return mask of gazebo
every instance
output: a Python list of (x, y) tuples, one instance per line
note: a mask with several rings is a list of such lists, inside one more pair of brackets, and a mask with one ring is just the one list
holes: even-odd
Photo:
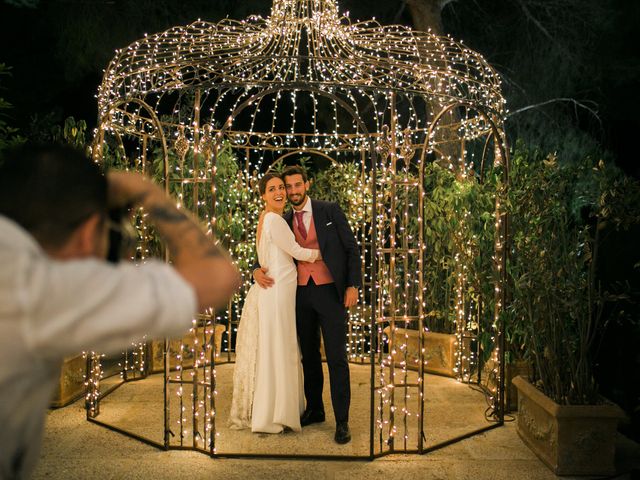
[[(360, 306), (351, 312), (348, 341), (353, 367), (364, 371), (366, 399), (358, 406), (362, 421), (362, 447), (330, 454), (303, 447), (282, 451), (226, 449), (222, 397), (231, 395), (223, 376), (232, 370), (235, 332), (242, 303), (241, 293), (224, 312), (202, 312), (194, 321), (191, 335), (179, 340), (142, 339), (120, 358), (109, 360), (96, 353), (89, 356), (87, 410), (89, 419), (162, 448), (190, 448), (218, 456), (248, 455), (373, 458), (390, 453), (423, 453), (504, 423), (504, 356), (501, 313), (505, 304), (506, 217), (500, 203), (508, 183), (508, 159), (503, 124), (505, 104), (497, 74), (480, 55), (452, 39), (399, 26), (383, 26), (374, 21), (354, 22), (339, 13), (336, 0), (274, 0), (270, 16), (210, 23), (202, 21), (150, 35), (118, 51), (106, 70), (98, 93), (99, 123), (92, 149), (96, 161), (136, 169), (155, 177), (231, 249), (249, 285), (256, 200), (252, 187), (265, 169), (304, 159), (307, 165), (351, 166), (345, 196), (349, 201), (349, 219), (361, 243), (364, 285)], [(454, 293), (449, 297), (451, 330), (442, 333), (432, 319), (437, 308), (425, 299), (425, 291), (441, 287), (428, 282), (430, 219), (424, 208), (430, 193), (427, 180), (433, 165), (453, 173), (459, 182), (483, 182), (488, 172), (503, 179), (492, 204), (492, 251), (484, 254), (468, 238), (446, 268), (456, 272)], [(427, 426), (429, 390), (425, 377), (436, 374), (449, 376), (445, 379), (479, 396), (484, 404), (480, 423), (431, 438)], [(489, 261), (484, 287), (470, 294), (463, 259), (483, 254)], [(129, 407), (143, 397), (124, 395), (116, 409), (114, 399), (129, 386), (158, 391), (157, 407), (143, 406), (134, 413)], [(153, 234), (145, 225), (143, 211), (136, 219), (141, 240), (134, 258), (141, 262), (156, 248)], [(155, 438), (129, 427), (134, 416), (158, 424)], [(226, 177), (219, 172), (231, 162), (236, 165)], [(108, 417), (107, 402), (120, 417)], [(109, 380), (108, 369), (121, 373)], [(433, 386), (443, 383), (442, 377), (434, 377)], [(459, 212), (462, 224), (469, 212)]]

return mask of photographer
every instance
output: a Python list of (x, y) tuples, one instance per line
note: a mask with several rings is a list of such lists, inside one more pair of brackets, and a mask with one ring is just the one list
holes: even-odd
[[(63, 357), (89, 349), (107, 353), (123, 349), (145, 334), (154, 337), (183, 335), (190, 327), (194, 314), (206, 308), (224, 305), (239, 285), (239, 277), (226, 252), (214, 244), (188, 215), (179, 210), (160, 188), (137, 173), (121, 172), (102, 175), (97, 165), (78, 151), (62, 147), (26, 147), (8, 154), (0, 164), (0, 370), (0, 480), (29, 477), (38, 456), (45, 414)], [(106, 262), (108, 231), (107, 211), (111, 208), (121, 208), (126, 205), (143, 206), (146, 215), (168, 247), (173, 265), (151, 260), (140, 267), (126, 262), (115, 264)]]

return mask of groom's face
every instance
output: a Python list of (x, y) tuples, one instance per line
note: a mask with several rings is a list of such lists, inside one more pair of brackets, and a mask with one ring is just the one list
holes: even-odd
[(306, 193), (309, 188), (309, 181), (305, 182), (301, 174), (296, 174), (292, 175), (287, 175), (284, 179), (288, 199), (294, 207), (304, 205), (306, 198)]

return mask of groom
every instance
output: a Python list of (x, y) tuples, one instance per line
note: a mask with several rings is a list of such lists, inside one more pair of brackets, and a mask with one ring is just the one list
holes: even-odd
[[(340, 444), (348, 443), (351, 439), (348, 421), (350, 398), (350, 378), (346, 347), (347, 339), (347, 308), (358, 303), (358, 290), (361, 280), (361, 268), (360, 253), (356, 240), (344, 214), (336, 203), (312, 200), (306, 195), (310, 185), (305, 170), (298, 166), (289, 166), (282, 173), (289, 201), (294, 209), (283, 216), (292, 229), (297, 241), (302, 247), (321, 250), (322, 260), (313, 263), (297, 262), (298, 284), (296, 300), (296, 321), (302, 356), (306, 408), (301, 418), (302, 426), (326, 421), (322, 395), (324, 381), (320, 349), (320, 330), (323, 338), (330, 379), (331, 396), (336, 422), (335, 441)], [(262, 268), (254, 271), (255, 280), (263, 289), (273, 285), (273, 281)]]

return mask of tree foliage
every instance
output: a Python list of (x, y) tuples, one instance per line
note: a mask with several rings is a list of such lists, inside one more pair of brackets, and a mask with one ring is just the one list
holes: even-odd
[[(630, 19), (638, 15), (638, 3), (619, 0), (499, 0), (492, 2), (439, 0), (339, 0), (339, 6), (350, 13), (353, 19), (375, 18), (384, 24), (400, 23), (451, 35), (483, 54), (502, 76), (509, 107), (512, 113), (507, 123), (513, 138), (519, 138), (546, 151), (562, 151), (566, 160), (577, 160), (594, 151), (610, 145), (620, 151), (624, 133), (635, 131), (629, 123), (639, 126), (634, 112), (639, 108), (638, 98), (623, 98), (640, 81), (640, 67), (631, 45), (638, 34)], [(113, 56), (113, 52), (150, 33), (202, 19), (215, 22), (226, 16), (242, 19), (253, 13), (268, 15), (272, 3), (268, 0), (250, 0), (239, 2), (228, 0), (196, 0), (186, 4), (172, 0), (128, 0), (113, 2), (37, 2), (33, 0), (6, 0), (0, 6), (2, 40), (6, 45), (20, 39), (21, 51), (7, 51), (7, 61), (16, 66), (18, 91), (13, 88), (9, 99), (18, 106), (18, 117), (23, 127), (36, 112), (43, 119), (56, 105), (66, 109), (65, 113), (93, 120), (87, 112), (95, 112), (95, 105), (69, 110), (68, 103), (78, 101), (69, 91), (69, 85), (78, 85), (86, 103), (91, 103), (102, 71)], [(615, 106), (610, 99), (624, 103)], [(37, 8), (18, 8), (17, 4)], [(618, 159), (634, 168), (630, 161)]]
[(510, 344), (521, 347), (521, 351), (535, 366), (535, 378), (543, 392), (559, 404), (594, 404), (599, 402), (599, 392), (594, 372), (600, 338), (610, 322), (620, 316), (631, 293), (625, 284), (606, 284), (597, 276), (602, 264), (602, 247), (607, 237), (614, 232), (640, 223), (640, 183), (622, 175), (618, 169), (589, 157), (569, 164), (560, 164), (554, 155), (544, 155), (539, 151), (530, 151), (521, 142), (513, 158), (509, 199), (511, 218), (512, 246), (508, 268), (511, 284), (512, 299), (507, 314), (507, 333)]
[[(6, 149), (22, 142), (23, 138), (19, 134), (19, 130), (16, 128), (11, 126), (9, 122), (11, 117), (10, 117), (8, 112), (12, 110), (13, 105), (2, 97), (0, 97), (0, 154)], [(0, 62), (0, 80), (5, 77), (10, 75), (10, 68)], [(0, 82), (0, 91), (2, 90), (2, 86)]]
[[(561, 161), (579, 161), (587, 155), (602, 154), (610, 140), (608, 126), (617, 119), (611, 117), (609, 99), (606, 94), (612, 82), (630, 85), (638, 80), (638, 69), (628, 69), (623, 73), (612, 63), (621, 61), (624, 54), (620, 44), (618, 28), (622, 24), (618, 2), (614, 0), (524, 0), (508, 1), (500, 0), (496, 2), (453, 2), (443, 12), (443, 21), (449, 33), (484, 54), (501, 75), (510, 113), (507, 120), (510, 136), (525, 141), (529, 147), (561, 152)], [(616, 110), (623, 110), (624, 106), (615, 106)], [(628, 99), (637, 106), (637, 100)]]

